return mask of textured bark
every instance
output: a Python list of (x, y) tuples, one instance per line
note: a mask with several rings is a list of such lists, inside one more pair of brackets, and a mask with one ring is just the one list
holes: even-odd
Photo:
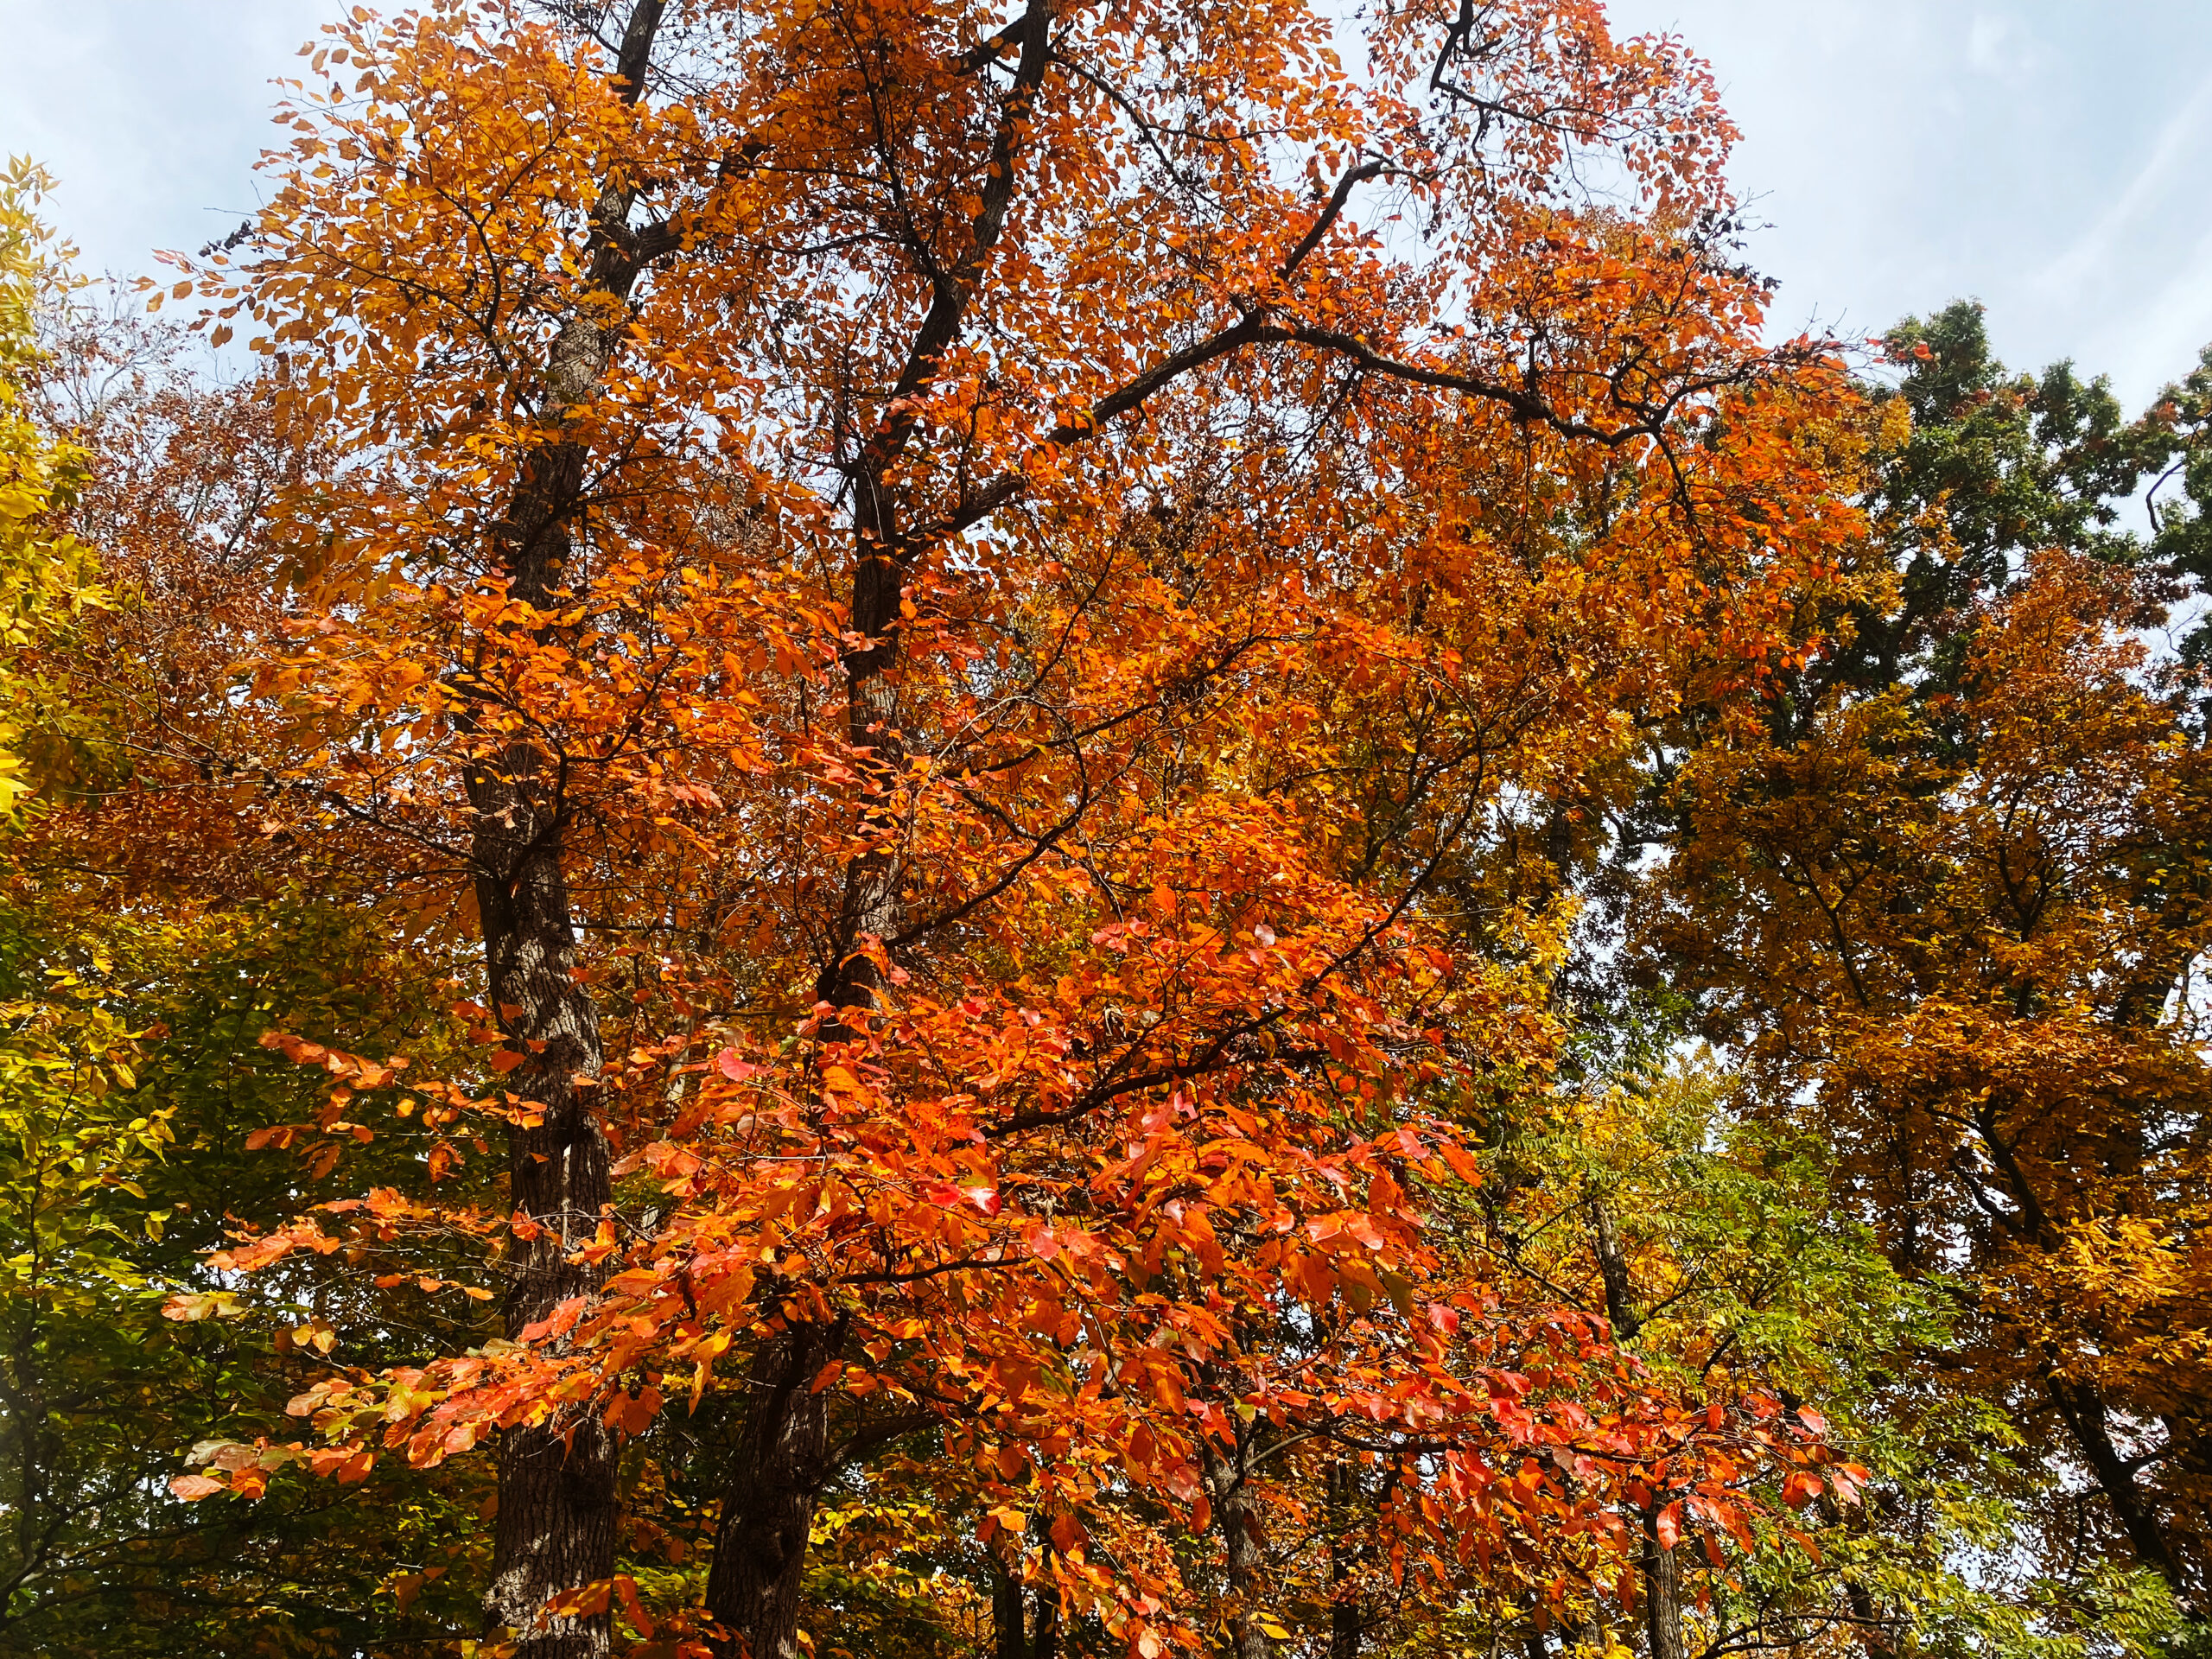
[(1592, 1226), (1593, 1250), (1604, 1289), (1609, 1319), (1616, 1341), (1630, 1341), (1640, 1332), (1641, 1320), (1633, 1306), (1629, 1268), (1608, 1209), (1594, 1194), (1588, 1201)]
[(811, 1389), (814, 1378), (838, 1350), (842, 1332), (834, 1327), (803, 1323), (791, 1325), (762, 1347), (752, 1370), (747, 1406), (725, 1490), (707, 1590), (708, 1610), (726, 1633), (719, 1651), (753, 1659), (800, 1659), (798, 1632), (809, 1534), (818, 1498), (830, 1473), (828, 1396)]
[[(557, 808), (550, 808), (527, 756), (509, 753), (505, 767), (479, 767), (468, 785), (478, 816), (476, 882), (493, 995), (511, 1040), (544, 1044), (520, 1085), (545, 1108), (540, 1125), (509, 1133), (512, 1204), (543, 1230), (525, 1245), (504, 1313), (512, 1337), (567, 1297), (589, 1292), (601, 1277), (597, 1268), (569, 1262), (568, 1253), (593, 1236), (611, 1193), (608, 1147), (589, 1094), (601, 1059), (595, 1007), (573, 982), (574, 932), (562, 870)], [(556, 1421), (507, 1430), (499, 1445), (498, 1511), (488, 1611), (493, 1623), (520, 1633), (523, 1659), (581, 1659), (608, 1651), (606, 1618), (540, 1624), (540, 1611), (553, 1595), (606, 1578), (612, 1571), (616, 1527), (612, 1435), (594, 1414), (571, 1424)]]
[(1868, 1652), (1880, 1659), (1888, 1659), (1895, 1652), (1887, 1632), (1887, 1625), (1864, 1581), (1856, 1575), (1846, 1574), (1842, 1581), (1847, 1600)]
[(1233, 1456), (1210, 1440), (1204, 1442), (1206, 1480), (1214, 1519), (1224, 1540), (1228, 1582), (1232, 1603), (1230, 1652), (1233, 1659), (1268, 1659), (1271, 1643), (1258, 1622), (1263, 1599), (1262, 1555), (1255, 1520), (1250, 1508), (1249, 1480), (1254, 1459), (1253, 1427), (1238, 1422)]
[(1656, 1513), (1645, 1515), (1643, 1570), (1644, 1582), (1646, 1635), (1650, 1659), (1684, 1659), (1684, 1643), (1678, 1566), (1675, 1551), (1658, 1543)]
[[(543, 1109), (539, 1124), (507, 1134), (512, 1206), (540, 1230), (523, 1247), (503, 1312), (509, 1337), (601, 1282), (601, 1268), (568, 1259), (594, 1236), (611, 1197), (610, 1152), (594, 1098), (603, 1055), (596, 1004), (576, 982), (577, 931), (563, 866), (569, 805), (556, 762), (525, 737), (481, 755), (465, 779), (473, 818), (471, 860), (493, 1014), (512, 1049), (527, 1056), (510, 1080)], [(613, 1437), (594, 1414), (505, 1431), (498, 1451), (499, 1498), (487, 1619), (518, 1636), (517, 1659), (596, 1659), (610, 1651), (609, 1618), (547, 1619), (543, 1609), (553, 1598), (611, 1576), (618, 1516)], [(588, 462), (582, 445), (560, 437), (569, 409), (593, 398), (608, 368), (611, 341), (598, 326), (579, 315), (556, 337), (545, 370), (542, 405), (551, 440), (534, 452), (500, 529), (499, 551), (512, 597), (541, 607), (575, 578), (573, 522)], [(620, 226), (632, 205), (627, 193), (610, 189), (594, 207), (590, 285), (615, 300), (626, 299), (642, 264), (607, 228)], [(633, 100), (640, 89), (664, 0), (639, 0), (630, 16), (615, 67)]]

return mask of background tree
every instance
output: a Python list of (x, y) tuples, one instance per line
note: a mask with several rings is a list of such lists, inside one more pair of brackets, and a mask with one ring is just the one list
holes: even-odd
[[(0, 1306), (0, 1648), (22, 1653), (168, 1653), (183, 1642), (216, 1651), (427, 1651), (455, 1632), (450, 1586), (470, 1580), (476, 1504), (467, 1471), (423, 1478), (394, 1467), (356, 1484), (279, 1492), (258, 1508), (193, 1509), (169, 1485), (219, 1446), (283, 1425), (285, 1400), (333, 1360), (378, 1363), (450, 1340), (472, 1321), (396, 1307), (369, 1264), (302, 1264), (249, 1299), (206, 1266), (228, 1218), (327, 1192), (326, 1090), (259, 1042), (271, 1023), (317, 1032), (439, 1033), (416, 1000), (427, 961), (259, 831), (250, 785), (213, 771), (239, 721), (233, 665), (271, 630), (269, 559), (252, 508), (277, 454), (250, 398), (193, 385), (156, 331), (96, 309), (31, 217), (42, 176), (18, 166), (4, 211), (7, 518), (12, 625), (1, 668), (16, 790), (0, 841), (0, 1249), (8, 1293)], [(395, 1136), (379, 1162), (388, 1179), (421, 1153)], [(256, 1147), (301, 1141), (305, 1167)], [(380, 1516), (378, 1548), (358, 1547), (368, 1513)]]
[(1988, 359), (1977, 311), (1961, 305), (1891, 339), (1905, 370), (1897, 403), (1912, 416), (1880, 453), (1872, 517), (1899, 576), (1888, 598), (1842, 620), (1837, 645), (1771, 701), (1763, 725), (1721, 721), (1674, 784), (1682, 830), (1648, 914), (1649, 970), (1701, 992), (1707, 1030), (1738, 1046), (1760, 1084), (1763, 1116), (1801, 1122), (1828, 1141), (1851, 1195), (1901, 1273), (1943, 1290), (1958, 1308), (1960, 1347), (1928, 1356), (2005, 1414), (2035, 1455), (2081, 1469), (2101, 1502), (2087, 1507), (2050, 1487), (2045, 1560), (2061, 1571), (2094, 1568), (2109, 1526), (2187, 1608), (2202, 1594), (2196, 1414), (2205, 1332), (2196, 1192), (2204, 1179), (2203, 1065), (2194, 1044), (2202, 884), (2196, 802), (2201, 764), (2188, 680), (2160, 673), (2130, 632), (2160, 622), (2177, 567), (2117, 528), (2120, 502), (2176, 438), (2175, 408), (2126, 429), (2101, 385), (2084, 389), (2063, 365), (2039, 380), (2008, 380)]

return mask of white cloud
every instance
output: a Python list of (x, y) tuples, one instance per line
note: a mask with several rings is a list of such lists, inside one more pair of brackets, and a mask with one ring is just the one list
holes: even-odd
[(2039, 289), (2060, 297), (2072, 296), (2091, 280), (2107, 273), (2115, 252), (2132, 232), (2140, 230), (2150, 209), (2177, 205), (2168, 200), (2180, 166), (2188, 162), (2190, 174), (2197, 173), (2202, 149), (2193, 142), (2212, 107), (2212, 78), (2208, 78), (2186, 103), (2164, 120), (2148, 156), (2135, 170), (2110, 207), (2034, 280)]
[(1979, 11), (1973, 17), (1967, 34), (1966, 57), (1968, 67), (1976, 73), (2018, 89), (2031, 80), (2043, 56), (2032, 35), (2013, 16)]
[[(1771, 230), (1754, 240), (1752, 257), (1783, 280), (1776, 326), (1792, 332), (1813, 317), (1867, 333), (1965, 294), (1984, 298), (2000, 351), (2024, 366), (2073, 355), (2088, 369), (2111, 368), (2127, 397), (2143, 399), (2194, 360), (2196, 333), (2212, 334), (2212, 174), (2196, 164), (2212, 126), (2212, 3), (2199, 0), (1611, 0), (1619, 30), (1676, 28), (1713, 60), (1745, 136), (1736, 176)], [(96, 267), (145, 270), (155, 247), (194, 248), (227, 230), (261, 199), (251, 162), (272, 139), (270, 78), (295, 73), (294, 53), (341, 0), (0, 0), (0, 33), (17, 68), (0, 104), (0, 149), (34, 152), (64, 178), (54, 211)]]

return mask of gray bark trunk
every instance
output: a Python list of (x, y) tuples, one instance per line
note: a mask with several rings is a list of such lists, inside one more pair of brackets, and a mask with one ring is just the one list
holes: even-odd
[[(465, 778), (473, 820), (471, 861), (493, 1015), (512, 1049), (526, 1057), (510, 1081), (543, 1109), (537, 1127), (511, 1128), (507, 1137), (512, 1205), (541, 1230), (523, 1246), (503, 1312), (510, 1338), (570, 1297), (593, 1292), (604, 1276), (596, 1266), (569, 1262), (570, 1252), (593, 1238), (611, 1198), (610, 1151), (594, 1096), (603, 1058), (596, 1005), (575, 980), (578, 936), (563, 866), (567, 806), (557, 772), (531, 742), (518, 739), (477, 758)], [(613, 1436), (594, 1413), (505, 1431), (498, 1447), (499, 1497), (487, 1620), (516, 1634), (518, 1659), (598, 1659), (610, 1650), (609, 1618), (548, 1619), (543, 1610), (555, 1597), (608, 1579), (613, 1568), (618, 1513)], [(574, 578), (572, 523), (588, 461), (580, 444), (555, 441), (533, 454), (499, 531), (499, 552), (512, 597), (542, 607)], [(594, 397), (609, 365), (609, 343), (596, 325), (572, 319), (555, 341), (544, 377), (544, 415), (559, 430), (569, 408)], [(618, 299), (626, 298), (639, 270), (604, 231), (627, 215), (628, 197), (611, 193), (595, 206), (590, 285)], [(636, 99), (664, 0), (639, 0), (629, 19), (615, 70)]]
[(830, 1471), (828, 1395), (813, 1390), (810, 1383), (838, 1349), (842, 1332), (817, 1324), (794, 1324), (770, 1341), (755, 1358), (747, 1410), (725, 1492), (707, 1589), (708, 1609), (725, 1632), (720, 1651), (752, 1659), (801, 1659), (798, 1632), (811, 1521)]
[(1209, 1440), (1204, 1443), (1206, 1482), (1215, 1521), (1224, 1537), (1232, 1610), (1230, 1623), (1231, 1659), (1268, 1659), (1271, 1644), (1259, 1621), (1263, 1600), (1262, 1553), (1249, 1503), (1249, 1478), (1253, 1461), (1252, 1428), (1240, 1422), (1236, 1426), (1236, 1442), (1233, 1456)]
[(1645, 1624), (1650, 1659), (1684, 1659), (1684, 1643), (1678, 1566), (1675, 1549), (1660, 1546), (1656, 1530), (1656, 1512), (1644, 1516), (1643, 1575), (1645, 1592)]
[[(543, 755), (527, 741), (512, 741), (471, 766), (466, 784), (473, 816), (472, 864), (493, 1014), (512, 1049), (526, 1056), (510, 1081), (543, 1109), (538, 1126), (508, 1130), (511, 1204), (541, 1230), (523, 1246), (503, 1313), (511, 1338), (569, 1297), (594, 1291), (603, 1276), (595, 1266), (569, 1262), (569, 1253), (593, 1238), (611, 1195), (609, 1149), (592, 1095), (602, 1058), (596, 1006), (574, 980), (577, 937), (563, 868), (566, 802)], [(613, 1568), (615, 1512), (613, 1439), (595, 1415), (507, 1430), (500, 1440), (493, 1580), (486, 1606), (493, 1623), (518, 1633), (521, 1659), (594, 1659), (608, 1650), (606, 1618), (542, 1624), (542, 1609), (552, 1596), (608, 1577)], [(543, 450), (523, 483), (505, 529), (507, 572), (515, 597), (543, 604), (573, 551), (565, 517), (583, 461), (572, 445)], [(550, 378), (588, 373), (598, 330), (585, 342), (573, 327), (558, 342)]]

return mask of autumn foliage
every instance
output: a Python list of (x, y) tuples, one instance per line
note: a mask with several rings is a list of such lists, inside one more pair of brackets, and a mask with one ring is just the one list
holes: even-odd
[[(1874, 487), (1897, 426), (1826, 343), (1763, 344), (1767, 287), (1741, 263), (1723, 167), (1733, 135), (1702, 66), (1672, 39), (1615, 40), (1591, 0), (1395, 5), (1353, 20), (1298, 3), (658, 0), (564, 9), (441, 2), (332, 24), (290, 93), (267, 208), (174, 279), (212, 340), (251, 350), (251, 385), (78, 411), (99, 460), (77, 523), (134, 595), (73, 648), (116, 776), (52, 785), (23, 843), (95, 908), (293, 905), (356, 918), (376, 1011), (270, 996), (239, 1049), (290, 1091), (239, 1143), (283, 1188), (232, 1210), (167, 1324), (213, 1332), (257, 1296), (350, 1298), (365, 1342), (316, 1317), (287, 1336), (288, 1417), (200, 1443), (170, 1488), (207, 1509), (376, 1482), (458, 1504), (481, 1481), (489, 1552), (407, 1575), (399, 1614), (472, 1581), (487, 1640), (517, 1654), (687, 1653), (1328, 1651), (1637, 1639), (1661, 1659), (1780, 1574), (1804, 1642), (1902, 1640), (1848, 1543), (1870, 1471), (1806, 1392), (1840, 1377), (1782, 1335), (1700, 1349), (1690, 1306), (1761, 1330), (1787, 1301), (1736, 1272), (1725, 1308), (1694, 1263), (1630, 1211), (1620, 1091), (1592, 1081), (1592, 1008), (1572, 992), (1599, 916), (1629, 930), (1600, 955), (1692, 994), (1777, 1120), (1816, 1098), (1888, 1260), (1802, 1219), (1847, 1276), (1942, 1272), (1967, 1285), (1967, 1362), (2066, 1419), (2200, 1421), (2205, 1406), (2202, 1063), (2193, 1044), (2204, 806), (2196, 741), (2124, 634), (2153, 603), (2126, 573), (2056, 551), (1980, 609), (1942, 695), (1832, 671), (1898, 604), (1904, 524)], [(2202, 1515), (2196, 1430), (2177, 1426), (2155, 1497), (2107, 1488), (2138, 1558), (2188, 1594)], [(1628, 827), (1664, 822), (1672, 855), (1628, 874)], [(69, 344), (80, 387), (114, 331)]]

